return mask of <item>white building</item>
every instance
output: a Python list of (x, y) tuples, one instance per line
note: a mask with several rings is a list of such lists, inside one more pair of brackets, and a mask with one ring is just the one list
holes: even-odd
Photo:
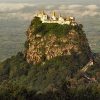
[(75, 22), (75, 18), (71, 16), (71, 17), (64, 18), (60, 15), (62, 14), (59, 14), (58, 18), (56, 14), (53, 10), (53, 12), (51, 16), (49, 16), (43, 11), (39, 13), (35, 16), (38, 17), (41, 19), (42, 23), (52, 23), (65, 24), (74, 26), (78, 24)]
[(42, 22), (44, 21), (48, 21), (48, 15), (43, 11), (39, 13), (36, 15), (36, 16), (40, 18)]

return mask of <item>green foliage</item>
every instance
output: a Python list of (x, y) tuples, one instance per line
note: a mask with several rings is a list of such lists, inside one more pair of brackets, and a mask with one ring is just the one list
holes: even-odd
[(42, 34), (43, 35), (51, 33), (58, 35), (61, 35), (68, 34), (70, 30), (71, 31), (73, 29), (77, 31), (77, 32), (81, 34), (83, 32), (82, 29), (83, 28), (82, 25), (77, 26), (79, 25), (75, 26), (65, 24), (63, 25), (56, 23), (42, 23), (38, 17), (36, 17), (32, 20), (31, 24), (30, 28), (31, 26), (31, 30), (33, 27), (34, 31), (33, 34)]
[[(77, 58), (75, 61), (75, 55), (73, 56), (65, 56), (57, 57), (53, 59), (43, 62), (45, 63), (35, 65), (29, 64), (28, 64), (24, 58), (24, 57), (23, 53), (19, 52), (17, 55), (10, 58), (6, 60), (0, 64), (0, 100), (2, 99), (3, 100), (99, 100), (100, 98), (100, 84), (98, 83), (91, 83), (86, 82), (86, 80), (81, 77), (80, 76), (79, 81), (75, 76), (80, 68), (80, 63), (75, 63), (77, 62)], [(81, 80), (82, 80), (82, 82), (78, 82)]]
[(27, 75), (28, 71), (30, 67), (29, 65), (25, 60), (22, 53), (20, 51), (16, 56), (12, 56), (12, 57), (6, 60), (2, 63), (1, 62), (0, 69), (0, 80), (5, 80), (9, 78), (11, 78), (11, 79), (15, 77), (20, 77), (22, 75)]
[(29, 41), (25, 41), (24, 47), (28, 49), (29, 47)]
[[(71, 26), (67, 25), (62, 25), (54, 23), (43, 23), (45, 24), (41, 24), (41, 25), (38, 29), (37, 27), (38, 32), (42, 32), (40, 33), (45, 34), (52, 33), (58, 35), (62, 35), (66, 34), (71, 30)], [(39, 31), (39, 29), (40, 29), (40, 30)]]
[(39, 17), (35, 17), (31, 22), (31, 25), (29, 26), (33, 26), (38, 27), (40, 23), (41, 24), (42, 23)]
[[(23, 84), (27, 86), (27, 87), (31, 87), (38, 90), (43, 90), (47, 87), (48, 87), (49, 84), (58, 84), (65, 80), (67, 76), (72, 77), (73, 77), (79, 68), (79, 64), (75, 64), (77, 63), (72, 60), (74, 59), (73, 56), (65, 56), (57, 57), (53, 59), (48, 61), (48, 60), (43, 63), (44, 64), (32, 65), (27, 63), (24, 58), (22, 53), (18, 53), (17, 56), (14, 56), (7, 60), (3, 62), (3, 63), (0, 68), (0, 71), (1, 75), (0, 80), (12, 80), (15, 84), (15, 82), (19, 84)], [(41, 82), (41, 86), (40, 84)]]
[(59, 88), (59, 89), (55, 91), (49, 90), (49, 91), (44, 93), (40, 93), (34, 90), (30, 90), (23, 86), (19, 86), (15, 84), (13, 84), (10, 82), (4, 82), (2, 83), (4, 84), (0, 85), (0, 100), (99, 100), (100, 98), (100, 88), (99, 86), (95, 84), (91, 84), (86, 86), (80, 86), (76, 88), (77, 87), (72, 88), (70, 87), (69, 89), (69, 84), (65, 82), (61, 84), (63, 85), (60, 87)]

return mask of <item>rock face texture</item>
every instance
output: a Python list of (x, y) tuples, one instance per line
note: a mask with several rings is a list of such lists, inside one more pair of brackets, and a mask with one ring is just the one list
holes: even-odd
[[(80, 62), (81, 63), (86, 64), (91, 58), (91, 51), (86, 36), (83, 31), (78, 31), (80, 32), (76, 31), (73, 27), (68, 33), (66, 33), (63, 35), (57, 36), (59, 35), (57, 35), (52, 32), (49, 34), (41, 35), (43, 34), (35, 33), (34, 25), (30, 25), (30, 26), (27, 31), (27, 40), (25, 44), (26, 45), (25, 56), (26, 59), (28, 63), (32, 63), (35, 64), (45, 62), (47, 60), (49, 60), (56, 57), (61, 56), (73, 56), (74, 58), (79, 60)], [(78, 25), (77, 27), (79, 27)]]

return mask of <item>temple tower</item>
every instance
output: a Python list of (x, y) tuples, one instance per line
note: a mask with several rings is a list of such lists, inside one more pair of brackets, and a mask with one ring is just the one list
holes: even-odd
[(52, 20), (56, 21), (57, 20), (56, 13), (54, 10), (52, 13)]

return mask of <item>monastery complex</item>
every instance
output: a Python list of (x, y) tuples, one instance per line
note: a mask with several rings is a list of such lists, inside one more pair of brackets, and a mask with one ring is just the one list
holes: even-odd
[(38, 13), (34, 16), (37, 17), (39, 17), (41, 19), (42, 23), (52, 23), (65, 24), (74, 26), (77, 25), (77, 24), (74, 17), (70, 16), (72, 17), (62, 17), (60, 13), (58, 17), (56, 13), (56, 12), (53, 11), (51, 16), (50, 16), (43, 11)]

